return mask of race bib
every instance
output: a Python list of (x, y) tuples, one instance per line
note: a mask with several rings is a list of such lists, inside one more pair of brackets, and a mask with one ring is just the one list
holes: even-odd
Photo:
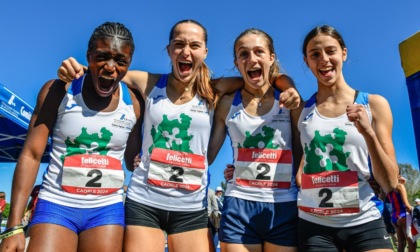
[(357, 213), (360, 211), (359, 200), (358, 177), (355, 171), (328, 171), (324, 172), (311, 174), (302, 174), (301, 198), (298, 202), (298, 206), (300, 210), (313, 214), (324, 215), (333, 215), (347, 213)]
[(124, 173), (121, 162), (117, 159), (107, 156), (87, 154), (79, 154), (81, 155), (76, 155), (65, 157), (64, 161), (61, 187), (65, 191), (71, 193), (84, 195), (88, 194), (99, 195), (105, 195), (113, 193), (122, 188), (124, 181)]
[(235, 163), (235, 170), (236, 184), (243, 186), (246, 186), (262, 188), (281, 188), (285, 189), (290, 188), (293, 168), (292, 165), (292, 152), (288, 150), (262, 149), (258, 148), (238, 148), (238, 153), (237, 160)]
[(202, 177), (205, 171), (205, 157), (200, 155), (189, 153), (158, 148), (154, 148), (151, 155), (151, 159), (148, 176), (148, 183), (155, 186), (171, 188), (176, 188), (194, 191), (200, 189), (202, 185)]

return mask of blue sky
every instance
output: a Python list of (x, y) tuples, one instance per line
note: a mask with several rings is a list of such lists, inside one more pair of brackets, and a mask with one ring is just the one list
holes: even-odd
[[(170, 72), (170, 61), (165, 51), (171, 26), (176, 22), (183, 19), (196, 19), (208, 29), (208, 42), (209, 54), (206, 61), (216, 76), (239, 75), (233, 66), (233, 41), (240, 32), (247, 28), (253, 27), (263, 29), (273, 37), (278, 58), (284, 70), (293, 77), (302, 96), (306, 99), (316, 90), (316, 82), (302, 61), (301, 46), (304, 37), (309, 30), (318, 25), (329, 24), (337, 28), (343, 36), (348, 48), (348, 60), (344, 66), (344, 74), (347, 82), (355, 88), (366, 92), (380, 94), (389, 100), (394, 117), (393, 137), (398, 162), (412, 164), (415, 168), (419, 167), (416, 151), (413, 128), (405, 79), (401, 66), (398, 46), (401, 42), (420, 30), (420, 21), (418, 15), (420, 8), (420, 0), (381, 0), (321, 1), (306, 0), (298, 1), (262, 0), (258, 1), (238, 0), (185, 1), (181, 0), (147, 1), (93, 1), (79, 0), (69, 1), (43, 0), (33, 1), (3, 1), (0, 5), (0, 22), (2, 28), (0, 38), (0, 81), (34, 107), (39, 88), (48, 80), (56, 77), (57, 69), (63, 59), (73, 56), (85, 64), (87, 43), (94, 28), (106, 21), (117, 21), (125, 24), (132, 32), (135, 40), (136, 48), (131, 68), (158, 73)], [(222, 171), (226, 163), (231, 162), (232, 156), (229, 144), (226, 141), (215, 163), (211, 168), (211, 187), (215, 188), (223, 180)], [(14, 164), (0, 164), (0, 191), (6, 191), (9, 202)], [(44, 170), (46, 165), (42, 165), (40, 170)]]

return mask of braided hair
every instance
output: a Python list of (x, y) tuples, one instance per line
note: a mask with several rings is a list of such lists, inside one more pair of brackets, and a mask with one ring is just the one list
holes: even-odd
[(92, 51), (98, 40), (102, 40), (106, 38), (107, 37), (111, 37), (117, 39), (123, 40), (127, 43), (128, 43), (131, 48), (131, 54), (135, 53), (134, 52), (135, 47), (133, 38), (131, 33), (123, 24), (116, 22), (106, 22), (96, 28), (90, 38), (88, 45), (88, 52)]

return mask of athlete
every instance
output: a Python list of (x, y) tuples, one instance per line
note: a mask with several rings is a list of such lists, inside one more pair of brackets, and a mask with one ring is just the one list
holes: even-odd
[[(140, 166), (134, 170), (128, 190), (126, 201), (126, 229), (124, 247), (126, 251), (163, 251), (165, 244), (164, 230), (167, 234), (169, 251), (214, 251), (208, 228), (208, 218), (206, 210), (206, 193), (208, 182), (208, 169), (207, 154), (214, 109), (219, 98), (230, 89), (238, 89), (243, 83), (236, 78), (223, 78), (215, 84), (217, 91), (212, 84), (211, 73), (204, 61), (207, 55), (207, 30), (195, 20), (182, 20), (173, 26), (170, 33), (167, 51), (172, 63), (172, 72), (168, 74), (153, 74), (141, 71), (130, 71), (122, 81), (139, 89), (145, 101), (145, 116), (143, 134), (143, 146)], [(63, 62), (59, 70), (59, 77), (64, 81), (72, 80), (83, 72), (83, 67), (71, 58)], [(299, 103), (299, 96), (295, 90), (287, 89), (281, 100), (286, 107), (295, 106)], [(286, 88), (290, 87), (289, 80), (279, 79), (275, 83)]]
[[(234, 45), (234, 63), (240, 72), (245, 83), (244, 87), (233, 94), (222, 97), (216, 109), (209, 149), (209, 163), (213, 161), (222, 145), (227, 133), (231, 141), (234, 157), (235, 172), (232, 183), (228, 183), (225, 194), (220, 231), (221, 251), (227, 252), (246, 251), (297, 251), (297, 225), (298, 221), (297, 196), (297, 189), (293, 166), (292, 121), (296, 127), (297, 117), (293, 120), (290, 110), (279, 108), (278, 103), (280, 92), (274, 89), (270, 84), (270, 80), (279, 74), (279, 67), (275, 53), (272, 38), (262, 30), (252, 28), (244, 31), (236, 39)], [(301, 149), (299, 141), (295, 145), (297, 149)]]
[(121, 23), (107, 22), (95, 29), (88, 43), (87, 57), (89, 72), (78, 79), (65, 85), (60, 80), (50, 80), (44, 85), (39, 93), (37, 103), (30, 124), (24, 147), (18, 161), (14, 175), (12, 190), (11, 209), (7, 229), (2, 236), (0, 251), (25, 251), (25, 238), (20, 225), (27, 201), (35, 180), (43, 153), (50, 135), (52, 140), (52, 146), (49, 165), (44, 175), (36, 208), (29, 229), (31, 239), (28, 245), (27, 251), (122, 251), (124, 228), (124, 208), (122, 200), (124, 173), (122, 166), (123, 158), (133, 159), (138, 151), (140, 144), (126, 150), (126, 143), (139, 139), (141, 121), (142, 97), (120, 83), (130, 65), (134, 49), (134, 43), (130, 31)]
[(407, 214), (410, 214), (412, 212), (413, 208), (410, 204), (407, 198), (407, 193), (405, 187), (406, 179), (399, 175), (398, 182), (396, 189), (390, 192), (387, 196), (392, 206), (391, 221), (396, 231), (398, 240), (398, 252), (404, 252), (407, 244), (408, 246), (408, 252), (416, 252), (416, 244), (407, 236), (406, 227), (406, 220)]
[(303, 152), (303, 161), (300, 168), (301, 178), (301, 188), (298, 196), (299, 218), (299, 250), (304, 251), (392, 251), (392, 247), (382, 219), (379, 207), (380, 202), (369, 185), (369, 179), (374, 178), (385, 193), (392, 191), (397, 185), (398, 168), (392, 138), (392, 113), (387, 100), (381, 96), (370, 94), (356, 90), (347, 84), (342, 71), (343, 65), (347, 58), (347, 50), (343, 38), (333, 27), (326, 25), (312, 29), (305, 38), (302, 49), (305, 62), (317, 80), (318, 90), (304, 105), (299, 118), (298, 125)]

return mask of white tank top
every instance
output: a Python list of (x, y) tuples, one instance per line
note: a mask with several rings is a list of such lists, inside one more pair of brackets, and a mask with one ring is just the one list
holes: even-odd
[(119, 84), (119, 90), (120, 94), (118, 106), (113, 112), (100, 112), (91, 110), (86, 106), (82, 94), (82, 89), (85, 75), (71, 84), (58, 109), (57, 119), (53, 130), (50, 163), (43, 177), (42, 187), (38, 197), (61, 205), (82, 208), (93, 208), (113, 204), (122, 201), (122, 186), (124, 182), (124, 172), (122, 168), (123, 157), (129, 133), (136, 122), (136, 118), (128, 89), (125, 85)]
[(227, 188), (226, 195), (252, 201), (267, 202), (281, 202), (296, 201), (297, 197), (297, 189), (294, 176), (292, 162), (292, 136), (290, 115), (290, 111), (284, 108), (280, 110), (278, 101), (280, 93), (276, 90), (275, 93), (275, 98), (272, 109), (266, 114), (261, 116), (254, 116), (247, 113), (243, 107), (241, 93), (239, 89), (236, 93), (229, 112), (225, 121), (230, 138), (233, 150), (235, 171), (233, 179), (228, 183)]
[(190, 101), (181, 105), (175, 105), (168, 99), (166, 91), (168, 76), (163, 74), (145, 101), (145, 108), (142, 153), (140, 166), (134, 170), (128, 190), (127, 197), (139, 203), (164, 210), (181, 211), (197, 211), (205, 208), (206, 189), (208, 182), (208, 174), (207, 151), (213, 116), (213, 110), (208, 110), (206, 101), (197, 95)]
[[(301, 189), (298, 196), (299, 217), (314, 223), (332, 227), (348, 227), (363, 224), (381, 218), (381, 213), (375, 204), (380, 204), (367, 180), (372, 177), (368, 149), (364, 139), (352, 122), (348, 121), (346, 113), (333, 119), (320, 115), (316, 107), (315, 94), (308, 100), (299, 118), (298, 127), (302, 145), (304, 149), (304, 164)], [(361, 92), (356, 96), (355, 103), (364, 105), (370, 119), (372, 120), (368, 99), (368, 94)]]

